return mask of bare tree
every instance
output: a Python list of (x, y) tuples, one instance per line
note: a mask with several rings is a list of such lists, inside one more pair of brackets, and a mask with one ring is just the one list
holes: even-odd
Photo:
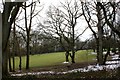
[[(107, 3), (103, 2), (105, 3), (99, 2), (98, 1), (98, 6), (102, 9), (104, 18), (106, 23), (110, 28), (112, 31), (112, 32), (116, 33), (119, 37), (120, 39), (120, 33), (119, 29), (118, 25), (119, 27), (118, 20), (117, 21), (116, 17), (118, 13), (119, 7), (118, 9), (120, 2), (116, 2), (114, 1), (112, 2), (105, 2)], [(106, 53), (104, 60), (104, 64), (105, 64), (105, 60), (107, 55)], [(112, 11), (111, 9), (112, 7)], [(108, 48), (108, 50), (109, 50), (109, 49)], [(109, 54), (109, 53), (108, 52), (108, 54)]]
[[(30, 47), (30, 36), (31, 28), (33, 25), (32, 26), (32, 21), (33, 17), (34, 17), (43, 9), (41, 9), (35, 13), (36, 6), (36, 2), (38, 1), (34, 1), (32, 0), (32, 2), (28, 5), (26, 5), (26, 1), (23, 8), (25, 12), (24, 14), (25, 14), (24, 18), (25, 16), (25, 30), (21, 27), (18, 27), (22, 29), (22, 30), (26, 31), (26, 36), (28, 37), (25, 37), (23, 36), (26, 42), (26, 47), (27, 51), (26, 56), (26, 69), (29, 69), (29, 61)], [(30, 5), (30, 15), (28, 16), (27, 10), (27, 6), (28, 8)], [(29, 19), (28, 20), (28, 18), (29, 18)]]
[[(75, 59), (74, 61), (75, 55), (75, 42), (79, 37), (79, 36), (83, 34), (80, 34), (76, 36), (75, 37), (76, 33), (75, 29), (77, 22), (77, 21), (82, 15), (80, 11), (81, 7), (80, 7), (78, 2), (77, 1), (73, 1), (73, 3), (72, 5), (72, 1), (69, 2), (61, 3), (61, 7), (55, 8), (57, 7), (53, 7), (53, 11), (52, 8), (50, 9), (48, 13), (48, 17), (51, 19), (48, 21), (51, 25), (50, 25), (52, 29), (52, 32), (56, 31), (54, 32), (59, 36), (60, 40), (60, 42), (64, 48), (66, 52), (66, 61), (68, 61), (68, 55), (72, 56), (71, 57), (72, 63), (75, 63)], [(63, 44), (62, 40), (63, 38), (66, 42), (68, 46), (66, 48)], [(70, 55), (69, 51), (73, 51), (72, 52)], [(83, 33), (84, 33), (86, 29), (82, 32)], [(50, 31), (49, 28), (48, 30)]]
[[(82, 9), (84, 17), (88, 25), (88, 26), (93, 33), (94, 36), (96, 40), (97, 55), (97, 59), (99, 64), (103, 64), (103, 47), (102, 43), (103, 33), (103, 26), (106, 24), (103, 24), (102, 17), (103, 17), (101, 13), (102, 13), (101, 10), (102, 9), (98, 6), (98, 2), (96, 3), (95, 1), (94, 3), (88, 2), (82, 2), (81, 0)], [(95, 27), (96, 27), (98, 31), (97, 33), (93, 28), (94, 27)], [(95, 16), (93, 19), (92, 16)]]
[[(26, 7), (27, 9), (26, 5), (26, 1), (24, 6), (25, 14), (25, 25), (27, 37), (26, 42), (27, 53), (26, 54), (27, 58), (26, 56), (26, 69), (29, 69), (29, 59), (30, 49), (29, 45), (30, 39), (30, 34), (32, 21), (33, 9), (33, 4), (31, 5), (30, 16), (30, 21), (29, 26), (26, 25), (28, 25), (27, 21), (28, 23), (27, 18), (27, 12)], [(32, 1), (33, 3), (33, 0)]]
[[(119, 25), (115, 25), (120, 23), (117, 23), (116, 18), (116, 14), (118, 13), (119, 7), (118, 9), (120, 2), (116, 2), (112, 1), (114, 2), (110, 2), (104, 3), (98, 2), (99, 5), (102, 9), (104, 14), (103, 14), (106, 22), (107, 24), (112, 30), (114, 32), (120, 37), (120, 30), (118, 28)], [(111, 9), (112, 7), (112, 11), (110, 11)], [(110, 14), (110, 12), (111, 12), (111, 13)]]
[[(77, 23), (77, 20), (81, 16), (83, 15), (80, 13), (80, 6), (78, 6), (79, 5), (77, 1), (74, 2), (73, 1), (74, 5), (73, 6), (71, 6), (71, 2), (68, 2), (66, 4), (62, 4), (65, 11), (66, 10), (67, 11), (67, 14), (64, 13), (63, 11), (63, 15), (65, 16), (63, 17), (67, 21), (67, 24), (64, 25), (67, 25), (67, 27), (69, 27), (69, 30), (70, 30), (70, 38), (71, 38), (71, 41), (70, 41), (70, 48), (71, 48), (72, 54), (70, 55), (72, 59), (72, 63), (75, 63), (74, 57), (75, 58), (75, 27)], [(68, 25), (67, 25), (68, 24)]]
[(66, 26), (62, 27), (62, 25), (64, 21), (64, 19), (60, 16), (62, 16), (62, 12), (57, 8), (55, 7), (51, 7), (50, 5), (49, 10), (47, 13), (48, 18), (50, 19), (45, 22), (47, 23), (49, 27), (47, 28), (46, 28), (47, 26), (44, 28), (47, 30), (43, 30), (47, 33), (51, 33), (51, 34), (53, 37), (55, 33), (56, 34), (59, 36), (59, 41), (61, 45), (66, 52), (65, 57), (66, 55), (66, 62), (70, 61), (69, 60), (68, 58), (69, 56), (70, 46), (69, 48), (70, 45), (68, 37), (67, 38), (65, 34), (68, 34), (66, 33), (65, 32), (64, 30)]

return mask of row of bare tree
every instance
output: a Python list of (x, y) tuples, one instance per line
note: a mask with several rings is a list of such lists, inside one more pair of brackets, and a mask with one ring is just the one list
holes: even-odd
[[(72, 63), (75, 63), (76, 41), (77, 43), (78, 38), (89, 28), (93, 33), (93, 35), (96, 41), (97, 59), (99, 64), (105, 64), (106, 58), (109, 53), (110, 49), (110, 46), (108, 49), (108, 54), (106, 54), (105, 58), (103, 55), (103, 38), (105, 37), (109, 39), (114, 33), (118, 38), (118, 42), (120, 37), (119, 23), (119, 19), (117, 19), (119, 8), (119, 2), (114, 2), (116, 1), (110, 2), (99, 2), (95, 1), (91, 2), (86, 2), (74, 0), (69, 1), (64, 3), (61, 2), (59, 7), (51, 6), (50, 6), (46, 16), (48, 17), (44, 22), (42, 25), (40, 21), (38, 25), (39, 26), (39, 30), (54, 37), (58, 39), (61, 45), (64, 49), (66, 53), (66, 61), (70, 61), (69, 60), (68, 58), (70, 55)], [(12, 55), (13, 63), (13, 72), (15, 69), (14, 64), (14, 53), (15, 55), (16, 46), (20, 47), (21, 45), (18, 43), (21, 41), (17, 39), (16, 32), (17, 32), (15, 27), (17, 26), (22, 31), (18, 31), (21, 35), (26, 43), (25, 45), (26, 47), (26, 67), (27, 71), (29, 68), (29, 63), (30, 47), (30, 43), (31, 27), (34, 26), (33, 19), (35, 16), (39, 15), (40, 10), (41, 12), (41, 7), (36, 13), (36, 4), (41, 2), (38, 1), (40, 0), (34, 1), (32, 0), (32, 2), (28, 4), (27, 2), (6, 2), (2, 5), (4, 5), (4, 7), (2, 15), (2, 21), (3, 25), (2, 32), (2, 47), (2, 58), (3, 56), (2, 63), (2, 72), (3, 76), (6, 75), (8, 75), (8, 60), (9, 58), (9, 63), (11, 62), (11, 58), (7, 56), (9, 56), (9, 46), (7, 46), (12, 26), (13, 23), (13, 54), (10, 55)], [(78, 21), (79, 22), (81, 17), (84, 17), (84, 19), (87, 23), (88, 27), (84, 28), (85, 29), (81, 32), (77, 32), (76, 29), (78, 27), (85, 27), (81, 25), (78, 25)], [(17, 19), (22, 15), (20, 15), (20, 11), (21, 9), (23, 13), (24, 11), (24, 17), (22, 18), (25, 27), (24, 28), (19, 25), (21, 24), (16, 24), (22, 19)], [(20, 71), (21, 69), (21, 54), (20, 56)], [(28, 12), (27, 13), (27, 8), (30, 8)], [(85, 43), (86, 43), (90, 40), (86, 40)], [(18, 54), (19, 52), (21, 50), (18, 50)], [(108, 32), (105, 31), (108, 30)], [(28, 14), (29, 11), (29, 16)]]

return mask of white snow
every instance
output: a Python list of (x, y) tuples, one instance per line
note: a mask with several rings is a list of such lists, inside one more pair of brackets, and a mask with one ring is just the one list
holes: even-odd
[(98, 54), (95, 52), (91, 52), (91, 54)]
[(113, 60), (115, 59), (119, 59), (119, 55), (115, 54), (117, 55), (111, 56)]
[(118, 64), (120, 62), (118, 61), (106, 61), (106, 64)]
[(104, 54), (108, 53), (106, 52), (106, 51), (102, 53)]
[(65, 62), (67, 61), (63, 62), (64, 64), (68, 64), (70, 62)]
[(110, 50), (110, 55), (114, 55), (115, 54), (111, 51)]

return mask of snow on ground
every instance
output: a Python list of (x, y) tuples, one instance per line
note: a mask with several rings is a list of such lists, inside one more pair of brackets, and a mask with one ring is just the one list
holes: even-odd
[(67, 61), (63, 62), (63, 64), (68, 64), (70, 62), (65, 62)]
[(110, 57), (112, 57), (112, 60), (116, 59), (120, 59), (118, 54), (115, 55)]
[(91, 54), (98, 54), (95, 52), (91, 52)]
[[(77, 72), (83, 72), (94, 71), (105, 70), (109, 70), (118, 69), (116, 68), (120, 67), (120, 61), (118, 61), (119, 59), (119, 55), (115, 54), (117, 55), (113, 55), (112, 58), (113, 61), (106, 61), (106, 65), (98, 65), (100, 64), (94, 65), (90, 65), (86, 67), (82, 68), (75, 69), (63, 72), (58, 72), (50, 71), (36, 72), (31, 72), (19, 74), (10, 74), (13, 76), (17, 76), (30, 75), (34, 75), (47, 74), (63, 74)], [(68, 64), (68, 62), (63, 62), (64, 64)], [(116, 59), (118, 60), (115, 60)]]
[(108, 53), (106, 52), (106, 51), (102, 53), (104, 54)]

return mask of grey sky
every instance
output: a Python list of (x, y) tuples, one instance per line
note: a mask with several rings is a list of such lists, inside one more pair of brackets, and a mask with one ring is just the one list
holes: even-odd
[[(43, 10), (40, 12), (40, 15), (41, 17), (39, 18), (40, 20), (45, 20), (47, 17), (46, 17), (46, 13), (48, 11), (49, 6), (53, 5), (57, 7), (57, 6), (60, 6), (60, 2), (70, 1), (69, 0), (40, 0), (42, 6), (43, 5), (44, 7)], [(87, 24), (86, 21), (84, 20), (84, 17), (81, 17), (79, 20), (79, 21), (78, 21), (79, 23), (77, 23), (76, 30), (78, 30), (78, 32), (79, 34), (82, 33), (83, 30), (87, 27)], [(87, 38), (91, 37), (92, 32), (90, 30), (89, 28), (85, 31), (85, 33), (80, 37), (81, 40), (86, 40)], [(37, 20), (33, 19), (33, 23), (37, 22)], [(23, 23), (23, 20), (22, 23), (19, 24), (23, 26), (24, 23)], [(27, 0), (30, 1), (30, 0)], [(1, 1), (1, 0), (0, 0)], [(14, 1), (14, 0), (13, 1)], [(1, 6), (0, 6), (1, 7)], [(39, 9), (39, 8), (38, 8)], [(24, 12), (23, 12), (24, 13)], [(28, 12), (29, 13), (29, 12)], [(23, 24), (22, 23), (23, 23)]]

